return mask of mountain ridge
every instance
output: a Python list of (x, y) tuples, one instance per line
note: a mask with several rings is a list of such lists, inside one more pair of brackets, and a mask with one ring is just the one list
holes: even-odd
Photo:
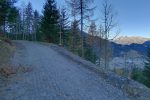
[(150, 41), (150, 38), (138, 36), (121, 36), (119, 37), (112, 42), (114, 42), (118, 44), (129, 45), (134, 43), (137, 44), (142, 44), (146, 42), (146, 41)]

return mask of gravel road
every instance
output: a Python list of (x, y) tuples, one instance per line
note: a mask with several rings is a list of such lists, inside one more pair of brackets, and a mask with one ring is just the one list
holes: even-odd
[(16, 78), (12, 78), (5, 88), (1, 89), (0, 96), (1, 100), (129, 100), (127, 95), (120, 90), (113, 86), (109, 84), (103, 79), (95, 73), (85, 68), (73, 61), (64, 57), (58, 53), (59, 52), (53, 50), (50, 46), (43, 45), (38, 43), (23, 41), (15, 41), (17, 48), (17, 50), (13, 58), (11, 63), (18, 66), (18, 65), (27, 66), (32, 68), (32, 71), (28, 73), (23, 74), (23, 75), (16, 76)]

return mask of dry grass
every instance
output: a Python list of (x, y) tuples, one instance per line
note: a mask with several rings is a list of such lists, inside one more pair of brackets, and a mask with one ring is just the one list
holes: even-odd
[(9, 60), (9, 59), (15, 50), (15, 47), (14, 46), (9, 44), (9, 43), (2, 41), (0, 41), (0, 64), (3, 64), (8, 62)]
[(123, 76), (124, 72), (124, 70), (122, 69), (114, 69), (115, 73), (121, 76)]
[(24, 67), (22, 66), (16, 67), (9, 65), (1, 65), (0, 68), (0, 75), (7, 77), (9, 77), (16, 74), (21, 73), (25, 73), (33, 71), (32, 70), (32, 68), (30, 67)]
[(0, 41), (3, 41), (9, 44), (9, 45), (13, 45), (13, 42), (3, 34), (0, 34)]
[(11, 76), (15, 74), (22, 73), (24, 73), (32, 71), (32, 68), (31, 67), (19, 66), (18, 67), (9, 65), (7, 64), (9, 61), (15, 50), (15, 46), (13, 44), (11, 40), (2, 35), (0, 35), (0, 75), (3, 76), (7, 77)]

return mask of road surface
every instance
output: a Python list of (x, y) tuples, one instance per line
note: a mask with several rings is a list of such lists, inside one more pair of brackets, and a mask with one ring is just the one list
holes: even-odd
[(95, 73), (87, 69), (73, 61), (64, 57), (61, 55), (56, 51), (49, 46), (43, 45), (38, 43), (23, 41), (15, 41), (17, 48), (17, 50), (14, 56), (11, 61), (11, 63), (17, 66), (19, 65), (31, 67), (33, 71), (17, 76), (15, 77), (17, 78), (12, 78), (6, 86), (6, 87), (2, 88), (0, 92), (0, 100), (129, 100), (126, 94), (124, 93), (119, 89), (109, 84), (102, 78)]

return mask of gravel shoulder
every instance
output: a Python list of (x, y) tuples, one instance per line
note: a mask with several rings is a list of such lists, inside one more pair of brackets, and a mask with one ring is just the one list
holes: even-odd
[(109, 84), (102, 78), (95, 73), (83, 67), (83, 65), (75, 62), (72, 60), (70, 60), (65, 57), (57, 52), (57, 50), (52, 49), (51, 46), (41, 44), (32, 42), (22, 41), (15, 41), (17, 50), (14, 56), (11, 61), (12, 64), (17, 66), (21, 65), (23, 66), (27, 66), (32, 68), (31, 72), (20, 75), (16, 75), (16, 76), (9, 80), (9, 82), (4, 88), (0, 88), (0, 96), (2, 100), (129, 100), (128, 96), (119, 89)]

